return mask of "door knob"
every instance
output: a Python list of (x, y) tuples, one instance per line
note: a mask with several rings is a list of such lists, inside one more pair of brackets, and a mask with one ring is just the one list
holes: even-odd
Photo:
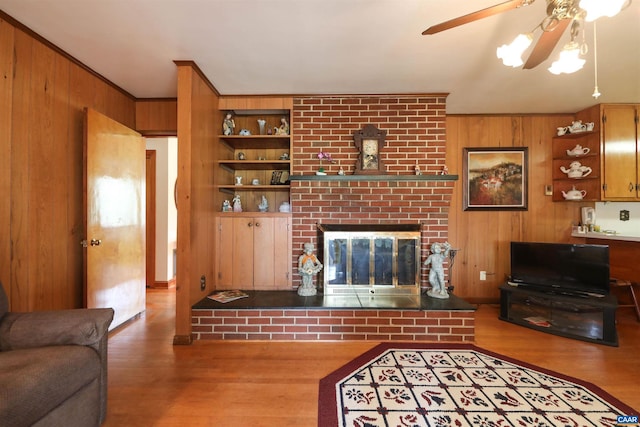
[(101, 240), (99, 239), (91, 239), (90, 244), (92, 246), (99, 246), (101, 244)]

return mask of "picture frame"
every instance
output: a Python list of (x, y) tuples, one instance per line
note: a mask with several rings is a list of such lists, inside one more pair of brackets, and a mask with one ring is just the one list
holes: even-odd
[(484, 148), (468, 147), (463, 149), (463, 211), (478, 210), (528, 210), (528, 147), (502, 148)]

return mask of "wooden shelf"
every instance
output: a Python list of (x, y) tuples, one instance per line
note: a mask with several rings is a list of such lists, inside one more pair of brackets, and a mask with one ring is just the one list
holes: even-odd
[(290, 175), (290, 181), (390, 181), (458, 181), (458, 175)]
[(231, 149), (278, 149), (289, 150), (290, 146), (290, 135), (253, 135), (249, 136), (233, 135), (226, 136), (221, 134), (219, 137), (222, 142), (227, 144)]
[(220, 191), (229, 193), (233, 194), (239, 191), (259, 191), (257, 190), (266, 191), (290, 191), (290, 185), (282, 185), (216, 185), (215, 187)]
[(218, 162), (219, 166), (227, 168), (234, 171), (239, 170), (290, 170), (290, 160), (220, 160)]

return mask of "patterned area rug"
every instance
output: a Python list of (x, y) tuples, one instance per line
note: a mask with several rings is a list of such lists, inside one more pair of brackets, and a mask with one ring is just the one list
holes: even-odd
[(617, 426), (617, 416), (639, 414), (594, 385), (484, 350), (469, 344), (410, 344), (386, 343), (374, 348), (320, 381), (319, 427), (420, 426), (533, 426), (537, 427), (548, 426)]

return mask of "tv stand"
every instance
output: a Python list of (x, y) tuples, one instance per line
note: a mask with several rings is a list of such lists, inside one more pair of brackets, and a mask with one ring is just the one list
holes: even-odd
[(618, 346), (618, 341), (615, 320), (617, 301), (614, 296), (568, 295), (529, 289), (524, 287), (505, 284), (500, 287), (500, 319), (509, 322), (544, 332), (575, 339), (614, 346)]

